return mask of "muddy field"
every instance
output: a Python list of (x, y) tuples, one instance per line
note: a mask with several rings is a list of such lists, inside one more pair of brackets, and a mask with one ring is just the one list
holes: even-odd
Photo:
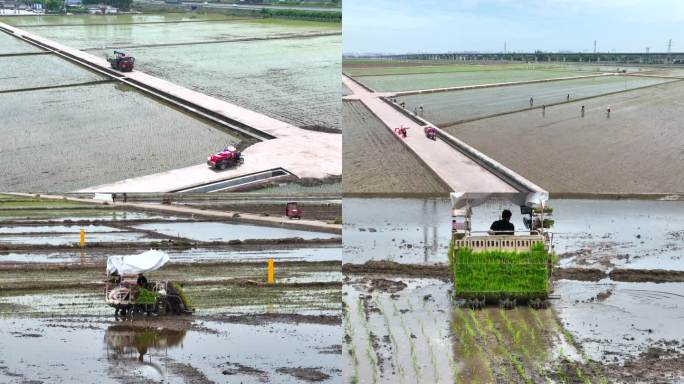
[[(221, 210), (247, 212), (257, 214), (264, 216), (284, 216), (284, 210), (287, 202), (285, 201), (279, 204), (251, 203), (233, 203), (211, 204), (211, 208)], [(324, 204), (315, 204), (299, 203), (298, 206), (302, 211), (302, 215), (309, 219), (332, 221), (340, 220), (342, 215), (342, 207), (340, 203), (330, 203)], [(207, 206), (203, 204), (192, 203), (184, 205), (192, 207), (202, 208)]]
[[(429, 121), (440, 126), (446, 126), (467, 120), (508, 112), (526, 109), (530, 108), (529, 99), (534, 97), (534, 106), (538, 107), (544, 104), (552, 104), (565, 102), (569, 93), (570, 100), (594, 96), (667, 82), (673, 80), (650, 77), (616, 76), (606, 76), (583, 79), (558, 81), (542, 83), (517, 85), (462, 91), (456, 91), (398, 97), (398, 102), (405, 102), (406, 107), (410, 112), (423, 105), (424, 111), (424, 117)], [(541, 110), (532, 111), (541, 117)], [(581, 101), (586, 104), (592, 100)]]
[(343, 191), (347, 193), (386, 194), (389, 190), (393, 193), (447, 193), (447, 187), (421, 163), (416, 157), (412, 155), (398, 139), (359, 101), (343, 101), (343, 107), (345, 131), (343, 138), (343, 166), (344, 170)]
[[(527, 178), (553, 193), (569, 192), (623, 194), (676, 193), (684, 190), (683, 179), (674, 176), (680, 171), (684, 158), (681, 148), (684, 141), (678, 122), (683, 107), (680, 101), (684, 85), (678, 82), (651, 88), (591, 99), (547, 108), (544, 117), (539, 109), (447, 127), (447, 131)], [(581, 117), (580, 109), (583, 104), (586, 108), (585, 117)], [(612, 111), (609, 119), (606, 110), (609, 106)]]
[[(644, 300), (663, 288), (641, 284), (636, 287), (612, 287), (616, 297), (600, 295), (601, 290), (587, 287), (572, 292), (566, 287), (581, 284), (568, 281), (558, 282), (562, 298), (549, 309), (535, 310), (524, 307), (508, 310), (492, 307), (476, 311), (455, 305), (451, 298), (451, 282), (427, 278), (399, 278), (386, 275), (351, 275), (345, 276), (344, 297), (344, 374), (349, 381), (370, 382), (412, 382), (418, 377), (431, 381), (471, 383), (491, 382), (504, 383), (551, 382), (570, 383), (645, 382), (676, 382), (684, 377), (684, 372), (681, 368), (683, 339), (677, 331), (677, 306), (673, 306), (673, 296), (662, 295), (664, 300), (648, 303)], [(653, 328), (655, 317), (666, 319)], [(658, 370), (648, 369), (657, 364)], [(578, 306), (574, 300), (582, 300)]]
[[(449, 204), (447, 200), (393, 199), (345, 199), (344, 278), (344, 371), (347, 379), (371, 382), (412, 382), (418, 377), (447, 382), (499, 382), (503, 383), (546, 382), (628, 382), (632, 383), (677, 382), (683, 381), (684, 338), (677, 324), (681, 321), (683, 289), (680, 256), (683, 243), (680, 235), (684, 211), (681, 201), (597, 200), (551, 200), (556, 225), (553, 230), (553, 241), (560, 260), (554, 294), (558, 296), (547, 310), (533, 310), (523, 306), (510, 311), (493, 307), (476, 311), (460, 307), (452, 301), (452, 281), (446, 262), (448, 250)], [(519, 211), (506, 203), (492, 201), (474, 210), (473, 230), (487, 228), (504, 208), (512, 209), (515, 227), (522, 227)]]
[(0, 190), (40, 192), (57, 188), (64, 192), (96, 185), (197, 164), (218, 148), (233, 142), (243, 147), (255, 141), (233, 133), (225, 132), (148, 98), (124, 85), (110, 83), (104, 84), (5, 94), (3, 105), (12, 112), (5, 117), (0, 130), (0, 135), (7, 138), (0, 143), (0, 160), (3, 176), (0, 182)]
[[(684, 270), (681, 252), (684, 247), (684, 237), (681, 232), (684, 227), (684, 201), (606, 200), (550, 199), (550, 205), (554, 210), (553, 244), (555, 252), (559, 255), (561, 267), (597, 268), (606, 271), (612, 268)], [(386, 260), (403, 263), (441, 264), (447, 262), (448, 247), (450, 235), (450, 202), (446, 199), (422, 199), (414, 198), (372, 199), (345, 198), (343, 217), (344, 227), (344, 262), (361, 264), (371, 260)], [(504, 208), (513, 212), (512, 221), (516, 228), (524, 228), (519, 208), (504, 201), (493, 201), (475, 208), (472, 220), (472, 228), (476, 231), (487, 231), (492, 221), (497, 219)]]
[[(2, 382), (66, 382), (79, 381), (113, 383), (163, 382), (167, 383), (276, 382), (341, 382), (341, 253), (339, 237), (323, 242), (316, 239), (331, 234), (204, 220), (189, 216), (176, 217), (64, 200), (51, 200), (1, 195), (0, 210), (3, 214), (0, 230), (0, 378)], [(145, 274), (150, 281), (169, 280), (182, 284), (195, 312), (184, 316), (149, 316), (138, 314), (125, 319), (114, 317), (114, 309), (105, 305), (103, 296), (105, 263), (108, 256), (137, 254), (152, 247), (161, 248), (169, 254), (171, 261), (159, 270)], [(267, 285), (267, 258), (275, 258), (275, 285)], [(86, 230), (86, 248), (77, 246), (80, 229)], [(24, 216), (25, 211), (46, 211), (51, 215)], [(138, 233), (151, 241), (130, 238)], [(124, 238), (102, 238), (116, 235)]]

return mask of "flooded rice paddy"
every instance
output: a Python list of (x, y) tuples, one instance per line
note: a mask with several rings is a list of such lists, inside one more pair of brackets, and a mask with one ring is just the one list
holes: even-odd
[(242, 146), (252, 141), (236, 134), (227, 133), (150, 99), (124, 85), (112, 83), (7, 94), (3, 105), (13, 113), (6, 115), (0, 133), (9, 139), (0, 143), (0, 161), (3, 175), (0, 185), (3, 190), (38, 191), (53, 191), (56, 185), (62, 191), (71, 191), (96, 185), (197, 164), (217, 148), (232, 143)]
[(445, 72), (392, 75), (364, 76), (357, 77), (363, 84), (377, 91), (392, 91), (392, 92), (451, 87), (523, 81), (529, 81), (564, 77), (585, 76), (601, 72), (589, 72), (567, 69), (517, 69), (509, 70), (503, 69), (495, 71), (490, 70), (454, 72)]
[[(195, 248), (187, 250), (172, 250), (168, 252), (172, 260), (185, 263), (198, 262), (212, 262), (226, 260), (238, 262), (251, 262), (260, 261), (265, 262), (272, 257), (276, 262), (289, 261), (340, 261), (341, 248), (337, 246), (329, 246), (327, 247), (314, 247), (283, 249), (236, 249), (232, 250)], [(107, 257), (116, 252), (76, 251), (63, 251), (57, 252), (43, 251), (25, 252), (0, 252), (0, 263), (47, 263), (70, 264), (85, 264), (104, 263)]]
[[(34, 53), (41, 52), (42, 50), (29, 44), (27, 44), (11, 36), (4, 33), (0, 33), (0, 55), (5, 55), (27, 53)], [(1, 18), (0, 21), (4, 21)]]
[(198, 223), (183, 223), (145, 224), (133, 227), (139, 229), (152, 230), (170, 236), (175, 236), (202, 241), (222, 241), (256, 239), (271, 239), (299, 237), (307, 240), (337, 237), (328, 233), (295, 230), (284, 228), (267, 228), (260, 226), (242, 224), (238, 224), (203, 222)]
[[(322, 128), (341, 130), (338, 77), (331, 74), (339, 73), (341, 41), (339, 36), (322, 37), (175, 46), (130, 48), (126, 51), (136, 58), (137, 69), (189, 88), (293, 124), (301, 127), (317, 129)], [(92, 54), (104, 56), (108, 51), (96, 51)]]
[(565, 102), (569, 93), (570, 100), (594, 96), (668, 82), (673, 80), (660, 78), (625, 76), (606, 76), (585, 79), (569, 80), (532, 84), (528, 84), (460, 91), (456, 91), (407, 96), (396, 98), (400, 102), (405, 102), (407, 110), (412, 111), (420, 106), (424, 106), (424, 116), (428, 121), (441, 126), (448, 126), (461, 121), (529, 108), (530, 97), (534, 99), (534, 106), (538, 106)]
[[(684, 108), (679, 101), (684, 93), (684, 83), (677, 81), (666, 84), (549, 107), (544, 114), (538, 109), (458, 124), (444, 129), (451, 134), (553, 193), (657, 194), (662, 193), (677, 193), (684, 190), (684, 179), (672, 176), (680, 172), (684, 156), (680, 146), (684, 138), (678, 122)], [(586, 110), (583, 118), (580, 110), (584, 104)], [(610, 106), (611, 112), (608, 117), (607, 110)]]
[(47, 38), (104, 57), (114, 49), (124, 49), (136, 58), (136, 67), (142, 71), (192, 89), (306, 128), (340, 131), (341, 127), (339, 101), (340, 93), (334, 86), (339, 83), (341, 38), (339, 24), (285, 20), (234, 18), (211, 15), (200, 15), (181, 17), (174, 15), (122, 15), (104, 17), (55, 17), (30, 20), (26, 18), (13, 18), (5, 21)]
[[(245, 324), (229, 324), (213, 321), (194, 321), (190, 319), (174, 323), (117, 322), (75, 318), (58, 318), (54, 319), (24, 319), (20, 322), (2, 319), (0, 350), (2, 357), (0, 376), (4, 380), (38, 380), (54, 382), (75, 382), (130, 383), (135, 382), (194, 383), (223, 382), (237, 380), (244, 383), (257, 383), (261, 382), (288, 383), (296, 379), (300, 371), (323, 378), (319, 382), (339, 382), (340, 371), (338, 354), (325, 351), (338, 349), (341, 332), (338, 326), (311, 324), (273, 324), (257, 326)], [(315, 362), (315, 367), (305, 366)]]
[[(104, 56), (116, 48), (126, 47), (137, 59), (136, 68), (161, 78), (305, 128), (340, 132), (339, 83), (341, 37), (338, 24), (313, 22), (235, 18), (212, 15), (122, 15), (113, 17), (60, 16), (0, 19), (59, 42)], [(0, 78), (0, 91), (7, 91), (3, 103), (12, 117), (0, 128), (0, 134), (11, 138), (0, 151), (5, 156), (0, 189), (27, 191), (51, 191), (58, 184), (60, 193), (197, 164), (209, 153), (230, 144), (245, 147), (255, 142), (234, 132), (223, 131), (188, 116), (119, 84), (75, 85), (105, 79), (49, 54), (0, 57), (0, 62), (6, 70)], [(34, 46), (3, 33), (0, 37), (0, 54), (39, 52)], [(57, 87), (52, 89), (16, 92), (22, 88)], [(43, 153), (41, 162), (34, 159), (35, 153)], [(50, 69), (50, 76), (45, 75), (46, 64)], [(103, 157), (107, 159), (107, 166), (102, 166)]]
[[(180, 383), (241, 382), (246, 383), (341, 382), (341, 241), (322, 244), (315, 242), (290, 243), (281, 236), (304, 235), (299, 231), (243, 224), (198, 221), (188, 216), (179, 217), (102, 207), (88, 210), (92, 205), (70, 201), (50, 200), (2, 195), (0, 205), (6, 220), (0, 227), (0, 242), (6, 241), (0, 254), (0, 382), (27, 382)], [(126, 236), (148, 236), (158, 241), (170, 238), (163, 228), (183, 229), (189, 237), (208, 232), (207, 239), (258, 238), (264, 243), (228, 245), (225, 241), (204, 248), (196, 244), (170, 241), (163, 246), (171, 261), (161, 269), (145, 274), (150, 281), (172, 281), (181, 284), (195, 312), (191, 315), (147, 316), (140, 313), (126, 318), (114, 317), (114, 309), (105, 305), (103, 296), (105, 263), (108, 256), (137, 254), (149, 249), (148, 242), (133, 241)], [(85, 228), (88, 247), (50, 247), (55, 242), (67, 237), (77, 243), (80, 228)], [(275, 285), (266, 284), (267, 258), (275, 258)], [(23, 209), (47, 212), (51, 215), (23, 218)], [(77, 211), (92, 212), (97, 216), (85, 215)]]
[[(345, 274), (344, 295), (344, 371), (350, 381), (383, 382), (412, 382), (419, 378), (430, 377), (430, 381), (474, 383), (489, 382), (680, 382), (684, 377), (681, 362), (684, 357), (684, 335), (677, 326), (684, 318), (684, 283), (649, 283), (648, 271), (654, 269), (681, 270), (680, 253), (684, 243), (680, 235), (684, 222), (684, 206), (681, 201), (551, 199), (550, 204), (554, 209), (553, 243), (562, 267), (613, 269), (629, 268), (646, 270), (644, 282), (620, 282), (605, 278), (593, 282), (562, 279), (554, 282), (554, 294), (548, 309), (534, 310), (522, 305), (512, 310), (490, 307), (476, 311), (459, 307), (452, 299), (453, 286), (448, 272), (424, 269), (416, 265), (411, 277), (394, 275), (379, 268), (349, 268)], [(445, 199), (407, 199), (345, 199), (344, 262), (359, 264), (369, 260), (388, 260), (406, 264), (438, 264), (446, 271), (451, 204)], [(504, 208), (512, 209), (515, 227), (522, 228), (519, 210), (507, 203), (492, 201), (474, 209), (473, 230), (486, 230)]]
[[(2, 75), (0, 75), (0, 92), (5, 91), (21, 89), (29, 89), (39, 87), (56, 87), (105, 80), (103, 77), (87, 70), (67, 62), (55, 56), (49, 55), (33, 55), (29, 56), (0, 57), (0, 68), (2, 68)], [(49, 72), (42, 71), (46, 67), (50, 68)], [(7, 95), (3, 95), (3, 99), (7, 97), (14, 97)]]
[(332, 23), (327, 23), (222, 17), (217, 15), (200, 16), (190, 19), (187, 15), (182, 18), (171, 14), (160, 14), (158, 15), (124, 15), (103, 17), (54, 17), (30, 20), (15, 18), (3, 21), (38, 35), (81, 50), (112, 49), (161, 45), (176, 45), (189, 43), (213, 42), (222, 40), (268, 38), (315, 34), (313, 33), (339, 32), (338, 26)]
[[(610, 200), (594, 200), (550, 199), (550, 206), (554, 208), (553, 246), (560, 259), (561, 266), (587, 266), (605, 268), (616, 266), (644, 269), (671, 269), (682, 270), (681, 252), (684, 242), (681, 232), (684, 225), (684, 203), (680, 201)], [(344, 228), (344, 261), (354, 263), (363, 263), (369, 260), (388, 260), (403, 263), (446, 263), (450, 236), (450, 201), (445, 199), (366, 199), (346, 198), (343, 214)], [(513, 213), (512, 221), (517, 228), (524, 228), (519, 208), (503, 201), (488, 203), (474, 209), (472, 227), (476, 231), (488, 231), (491, 222), (498, 219), (502, 209), (510, 209)]]

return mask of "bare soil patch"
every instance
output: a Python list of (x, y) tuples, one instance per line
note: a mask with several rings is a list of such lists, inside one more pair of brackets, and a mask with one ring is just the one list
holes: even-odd
[(360, 101), (343, 101), (344, 132), (343, 137), (343, 166), (344, 170), (343, 189), (344, 193), (393, 194), (446, 193), (450, 191), (444, 183), (440, 180), (389, 131), (380, 120), (375, 117)]

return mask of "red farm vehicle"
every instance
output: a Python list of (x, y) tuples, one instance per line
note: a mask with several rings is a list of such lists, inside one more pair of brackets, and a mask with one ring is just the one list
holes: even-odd
[(436, 140), (436, 128), (431, 126), (426, 126), (424, 129), (425, 137), (431, 140)]
[(407, 131), (409, 128), (402, 125), (398, 128), (394, 128), (395, 133), (403, 138), (406, 138), (407, 136)]
[(107, 60), (110, 64), (111, 68), (123, 72), (129, 72), (133, 70), (135, 61), (134, 57), (126, 55), (124, 52), (114, 50), (114, 56), (108, 56)]
[(228, 147), (224, 148), (224, 150), (216, 154), (213, 154), (208, 157), (207, 163), (210, 168), (223, 170), (229, 167), (237, 166), (244, 163), (244, 158), (241, 153), (233, 145)]
[(288, 218), (292, 219), (296, 218), (297, 219), (301, 219), (301, 216), (302, 212), (298, 206), (298, 202), (288, 202), (285, 208), (285, 213)]

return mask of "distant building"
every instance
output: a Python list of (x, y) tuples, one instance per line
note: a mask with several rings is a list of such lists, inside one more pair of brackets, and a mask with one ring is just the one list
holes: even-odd
[(82, 0), (65, 0), (65, 6), (68, 7), (80, 7), (84, 4), (82, 4)]

